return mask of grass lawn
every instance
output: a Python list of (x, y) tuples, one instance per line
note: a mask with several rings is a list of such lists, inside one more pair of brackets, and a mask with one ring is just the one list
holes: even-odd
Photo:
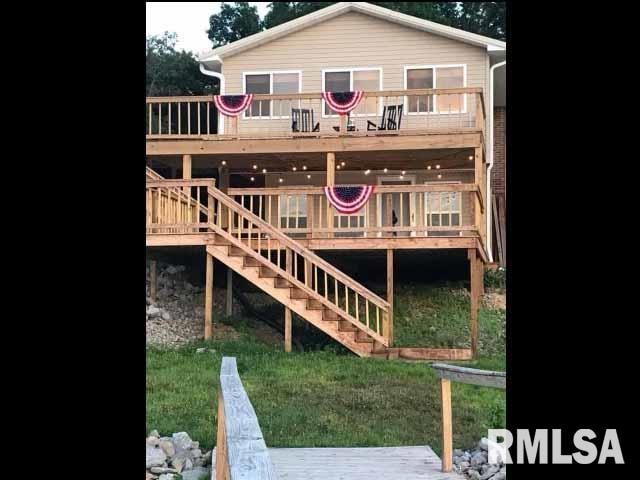
[[(242, 338), (234, 341), (201, 343), (173, 351), (147, 349), (147, 430), (158, 429), (162, 435), (185, 430), (205, 448), (214, 447), (216, 418), (216, 384), (222, 356), (236, 356), (242, 381), (254, 406), (268, 446), (277, 447), (366, 446), (392, 446), (428, 444), (439, 454), (441, 446), (439, 382), (427, 364), (359, 358), (338, 348), (327, 348), (323, 351), (285, 354), (279, 347), (264, 344), (255, 339), (245, 327), (241, 327)], [(426, 290), (422, 287), (403, 287), (396, 296), (396, 332), (399, 344), (433, 346), (460, 346), (468, 342), (468, 297), (453, 294), (447, 287)], [(452, 383), (454, 448), (470, 447), (490, 429), (505, 426), (505, 396), (504, 391)], [(482, 309), (480, 316), (480, 358), (468, 366), (504, 370), (504, 313)], [(216, 351), (196, 355), (195, 349), (204, 345)]]

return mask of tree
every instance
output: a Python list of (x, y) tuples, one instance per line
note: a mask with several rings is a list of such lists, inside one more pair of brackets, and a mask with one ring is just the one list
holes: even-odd
[(240, 39), (259, 32), (263, 29), (255, 6), (251, 6), (248, 2), (234, 2), (233, 4), (222, 2), (219, 14), (210, 15), (209, 21), (210, 27), (207, 31), (208, 37), (213, 42), (213, 48), (215, 48)]
[(202, 95), (210, 94), (218, 91), (217, 81), (202, 74), (199, 69), (199, 64), (191, 52), (175, 50), (177, 37), (175, 33), (166, 32), (162, 35), (148, 37), (146, 43), (146, 96)]
[[(506, 38), (505, 26), (506, 2), (371, 2), (377, 5), (406, 14), (440, 23), (471, 32), (502, 40)], [(338, 2), (274, 2), (269, 5), (269, 11), (265, 16), (262, 26), (266, 28), (270, 28), (333, 4)]]

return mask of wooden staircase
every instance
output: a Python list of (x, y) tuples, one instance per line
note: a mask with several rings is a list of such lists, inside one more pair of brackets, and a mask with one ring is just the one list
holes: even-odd
[(210, 228), (215, 234), (213, 241), (206, 248), (208, 253), (251, 282), (305, 320), (360, 356), (387, 356), (388, 338), (389, 304), (384, 300), (303, 246), (257, 216), (214, 187), (209, 187), (208, 191), (213, 211), (209, 222)]
[[(360, 356), (389, 357), (389, 303), (244, 207), (215, 187), (212, 180), (205, 182), (206, 194), (195, 198), (188, 193), (190, 189), (183, 186), (183, 182), (167, 180), (147, 167), (147, 184), (156, 186), (157, 190), (149, 193), (147, 213), (149, 218), (164, 221), (165, 212), (155, 212), (156, 204), (166, 208), (167, 202), (153, 201), (171, 199), (175, 205), (188, 205), (189, 215), (177, 219), (188, 222), (178, 231), (185, 231), (194, 226), (215, 233), (206, 248), (208, 253), (251, 282), (305, 320)], [(166, 223), (171, 224), (177, 221), (175, 215), (166, 218)], [(154, 231), (164, 227), (154, 223)], [(174, 206), (173, 214), (180, 209)]]

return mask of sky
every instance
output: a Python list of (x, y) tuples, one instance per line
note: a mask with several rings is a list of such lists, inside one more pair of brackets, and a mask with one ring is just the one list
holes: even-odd
[[(206, 32), (209, 26), (208, 22), (210, 15), (219, 12), (221, 2), (146, 2), (146, 36), (162, 34), (166, 31), (177, 33), (177, 48), (198, 53), (211, 49), (211, 42), (208, 38)], [(262, 19), (267, 11), (268, 2), (249, 2), (257, 6), (259, 15)]]

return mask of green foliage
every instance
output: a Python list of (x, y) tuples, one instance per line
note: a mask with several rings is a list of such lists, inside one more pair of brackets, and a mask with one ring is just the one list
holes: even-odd
[[(506, 2), (370, 2), (377, 5), (406, 14), (429, 20), (493, 38), (502, 40), (506, 40)], [(269, 5), (269, 10), (262, 23), (262, 28), (270, 28), (323, 8), (338, 2), (274, 2)]]
[(500, 268), (494, 270), (490, 269), (485, 270), (484, 277), (484, 283), (486, 288), (490, 288), (500, 290), (504, 290), (506, 287), (506, 270), (502, 267), (498, 267)]
[[(258, 417), (267, 445), (271, 447), (324, 447), (391, 446), (430, 444), (437, 452), (441, 452), (439, 381), (427, 364), (359, 358), (351, 354), (340, 354), (324, 351), (285, 354), (280, 346), (268, 346), (247, 335), (237, 341), (203, 342), (174, 351), (147, 349), (147, 430), (156, 429), (163, 435), (185, 430), (206, 449), (211, 448), (215, 442), (217, 379), (222, 356), (236, 356), (240, 376)], [(472, 447), (490, 426), (504, 426), (504, 391), (459, 384), (453, 384), (455, 448)], [(215, 351), (195, 354), (196, 347), (205, 346)]]
[(220, 12), (210, 16), (209, 21), (210, 27), (207, 31), (208, 37), (212, 42), (214, 48), (218, 47), (262, 31), (262, 27), (256, 6), (252, 6), (247, 2), (238, 2), (230, 3), (222, 2)]
[[(199, 64), (191, 52), (181, 51), (176, 51), (176, 33), (165, 32), (162, 36), (148, 36), (146, 43), (146, 96), (198, 95), (204, 95), (218, 92), (217, 81), (202, 74), (199, 70)], [(213, 84), (214, 80), (216, 84), (214, 88)]]

